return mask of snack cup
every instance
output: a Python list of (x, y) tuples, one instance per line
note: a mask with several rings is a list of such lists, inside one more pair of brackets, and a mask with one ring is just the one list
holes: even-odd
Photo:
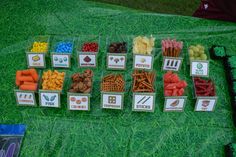
[[(124, 99), (126, 88), (126, 77), (125, 73), (106, 73), (102, 75), (101, 82), (101, 108), (104, 109), (109, 109), (122, 110), (124, 105)], [(124, 86), (124, 91), (117, 91), (119, 92), (111, 91), (106, 91), (108, 90), (102, 91), (102, 82), (104, 77), (110, 75), (118, 75), (116, 74), (121, 74), (123, 76)], [(110, 85), (103, 85), (104, 88), (107, 88), (105, 87)], [(113, 88), (118, 88), (114, 86), (113, 86)], [(118, 83), (121, 84), (122, 84), (122, 82)]]
[[(70, 68), (71, 66), (71, 59), (73, 55), (74, 44), (74, 40), (76, 40), (72, 37), (64, 36), (54, 36), (53, 41), (52, 39), (52, 44), (50, 45), (52, 45), (50, 50), (51, 60), (52, 67), (57, 68)], [(57, 45), (61, 42), (67, 42), (72, 43), (72, 51), (70, 52), (56, 52), (56, 49)]]
[[(106, 42), (106, 53), (107, 51), (106, 58), (106, 68), (109, 70), (126, 70), (126, 66), (128, 55), (128, 53), (130, 49), (130, 44), (129, 37), (127, 36), (109, 36), (111, 37), (107, 37)], [(126, 44), (126, 51), (124, 53), (110, 52), (109, 49), (110, 44), (114, 43), (118, 43), (116, 42), (122, 43), (120, 42), (125, 42)]]
[[(210, 112), (214, 111), (215, 107), (215, 106), (217, 102), (218, 97), (216, 96), (197, 96), (196, 91), (195, 83), (194, 82), (194, 78), (192, 78), (194, 90), (194, 94), (193, 94), (195, 99), (196, 99), (195, 109), (194, 110), (198, 112)], [(215, 86), (214, 82), (211, 80), (212, 81), (214, 86)], [(200, 78), (203, 79), (205, 78)]]
[(165, 71), (179, 71), (180, 69), (184, 58), (183, 57), (183, 48), (181, 51), (179, 56), (177, 57), (164, 56), (164, 54), (162, 50), (161, 48), (161, 50), (163, 58), (162, 70)]
[[(89, 68), (87, 67), (96, 68), (98, 65), (98, 61), (97, 59), (99, 54), (100, 46), (100, 35), (90, 35), (88, 36), (83, 35), (79, 36), (77, 43), (76, 51), (77, 53), (78, 67), (81, 68)], [(93, 42), (98, 44), (98, 48), (97, 52), (83, 52), (82, 49), (84, 44), (87, 43), (91, 43), (89, 42)]]
[(132, 107), (132, 111), (143, 112), (154, 112), (155, 108), (155, 104), (156, 92), (155, 83), (156, 75), (154, 71), (152, 71), (154, 74), (153, 83), (154, 81), (153, 89), (154, 87), (154, 92), (150, 92), (144, 91), (145, 92), (139, 91), (141, 92), (135, 91), (134, 90), (134, 81), (135, 81), (133, 78), (132, 86), (133, 96)]
[(39, 78), (38, 83), (37, 90), (34, 91), (30, 90), (23, 90), (19, 89), (16, 85), (14, 88), (14, 91), (16, 99), (17, 106), (29, 106), (36, 107), (37, 105), (36, 99), (36, 95), (38, 92), (40, 86), (41, 78), (41, 71), (38, 72)]
[(209, 77), (209, 67), (210, 65), (209, 60), (210, 58), (207, 46), (203, 45), (205, 49), (205, 51), (204, 51), (207, 57), (207, 60), (202, 60), (196, 59), (190, 60), (189, 52), (189, 48), (188, 46), (188, 51), (187, 55), (190, 66), (190, 76), (197, 77), (197, 76), (200, 77)]
[[(61, 106), (60, 98), (61, 94), (65, 93), (64, 92), (63, 89), (65, 88), (66, 82), (66, 73), (65, 71), (57, 70), (59, 72), (65, 72), (64, 78), (63, 81), (62, 89), (60, 90), (43, 90), (42, 87), (43, 80), (42, 79), (39, 91), (39, 104), (41, 107), (45, 107), (60, 108)], [(44, 71), (50, 70), (51, 69), (48, 69)], [(42, 75), (43, 77), (43, 74)]]
[[(140, 52), (140, 54), (133, 52), (133, 47), (132, 45), (133, 61), (133, 69), (142, 70), (148, 70), (152, 71), (153, 70), (153, 66), (155, 51), (155, 44), (153, 48), (153, 49), (151, 53), (152, 54), (147, 54), (143, 53), (142, 55)], [(134, 39), (134, 36), (133, 37)]]
[(163, 92), (165, 99), (163, 111), (166, 112), (183, 112), (184, 110), (187, 99), (186, 93), (187, 87), (185, 87), (184, 91), (184, 95), (182, 96), (165, 96), (165, 91), (164, 76), (163, 79)]
[[(92, 77), (92, 82), (91, 91), (88, 93), (79, 93), (69, 92), (69, 89), (67, 89), (68, 93), (67, 91), (67, 102), (68, 110), (73, 110), (73, 111), (77, 110), (78, 112), (78, 110), (83, 111), (90, 111), (90, 97), (92, 97), (93, 84), (94, 80)], [(73, 82), (70, 76), (69, 82), (69, 86), (70, 88)], [(83, 72), (84, 71), (80, 72), (78, 72), (82, 74)], [(71, 76), (74, 74), (69, 75)]]
[[(46, 68), (46, 58), (48, 55), (49, 46), (50, 36), (38, 36), (34, 37), (29, 41), (27, 46), (26, 49), (26, 55), (28, 68)], [(43, 52), (31, 52), (32, 47), (34, 42), (44, 42), (48, 43), (47, 51)]]

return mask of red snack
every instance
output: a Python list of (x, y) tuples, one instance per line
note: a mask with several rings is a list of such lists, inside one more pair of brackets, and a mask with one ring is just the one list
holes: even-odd
[(98, 44), (94, 42), (89, 42), (91, 43), (84, 43), (82, 48), (82, 52), (97, 52), (98, 50)]
[(206, 80), (199, 78), (194, 78), (194, 82), (195, 90), (197, 96), (215, 96), (215, 88), (213, 82), (210, 80)]
[(164, 95), (167, 96), (182, 96), (184, 93), (184, 88), (187, 87), (187, 83), (184, 81), (179, 79), (178, 75), (173, 73), (172, 71), (168, 71), (164, 76)]

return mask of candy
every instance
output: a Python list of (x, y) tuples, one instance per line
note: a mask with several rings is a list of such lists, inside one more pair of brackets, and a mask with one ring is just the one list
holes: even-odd
[(194, 45), (190, 46), (188, 51), (189, 53), (190, 60), (207, 60), (207, 55), (205, 54), (205, 50), (204, 46), (200, 45), (192, 46)]
[(31, 52), (40, 53), (46, 53), (48, 50), (48, 43), (46, 42), (34, 42), (32, 47)]
[(195, 91), (197, 96), (215, 96), (215, 87), (212, 81), (210, 80), (205, 80), (197, 77), (193, 79), (194, 81)]
[(82, 52), (98, 52), (98, 43), (92, 42), (88, 43), (84, 43), (82, 47)]
[(73, 49), (73, 43), (69, 42), (61, 42), (57, 43), (55, 50), (56, 53), (72, 53)]
[[(183, 47), (183, 42), (181, 41), (182, 42), (178, 42), (174, 39), (175, 40), (166, 39), (168, 40), (162, 40), (162, 50), (163, 56), (175, 57), (179, 57), (181, 51)], [(192, 49), (190, 53), (192, 53), (193, 55), (193, 53)]]
[(138, 54), (145, 54), (150, 55), (152, 52), (154, 48), (154, 44), (155, 38), (154, 38), (151, 36), (150, 38), (146, 37), (139, 36), (135, 38), (134, 37), (133, 44), (133, 53)]
[(181, 80), (180, 79), (176, 73), (175, 75), (172, 71), (168, 71), (165, 75), (164, 73), (164, 95), (167, 96), (182, 96), (184, 94), (184, 90), (187, 86), (187, 83), (185, 81)]
[(72, 75), (71, 80), (72, 78), (72, 84), (70, 89), (69, 92), (78, 93), (90, 93), (92, 88), (92, 84), (93, 72), (90, 70), (85, 70), (82, 74), (78, 73)]
[(127, 43), (125, 42), (114, 42), (116, 43), (112, 43), (110, 44), (108, 49), (109, 53), (126, 53), (127, 51)]
[(19, 89), (24, 90), (30, 90), (35, 91), (37, 90), (39, 77), (37, 71), (34, 69), (26, 69), (28, 70), (17, 71), (16, 74), (16, 86), (20, 87), (19, 88)]
[(58, 72), (57, 70), (53, 71), (49, 70), (45, 72), (43, 72), (42, 81), (42, 89), (45, 90), (62, 90), (63, 85), (65, 76), (65, 73), (63, 72)]
[(111, 74), (106, 76), (102, 79), (101, 86), (101, 90), (107, 92), (124, 92), (125, 90), (125, 82), (123, 76), (120, 74)]
[(154, 89), (154, 84), (155, 76), (154, 72), (137, 71), (137, 70), (132, 74), (133, 80), (133, 92), (152, 92), (156, 91)]

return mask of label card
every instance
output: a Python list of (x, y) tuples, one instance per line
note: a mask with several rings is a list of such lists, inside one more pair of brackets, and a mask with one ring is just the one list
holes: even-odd
[(153, 66), (153, 56), (151, 55), (140, 55), (134, 54), (134, 62), (133, 60), (134, 64), (133, 62), (134, 69), (143, 69), (152, 70)]
[(178, 96), (180, 97), (165, 97), (164, 111), (166, 112), (175, 111), (183, 111), (184, 109), (187, 97), (183, 96)]
[(132, 111), (139, 111), (154, 112), (155, 106), (155, 93), (133, 93), (133, 100)]
[(107, 56), (107, 69), (115, 69), (113, 70), (120, 69), (126, 69), (126, 61), (127, 55), (125, 54), (120, 54), (108, 53)]
[(58, 54), (54, 53), (51, 55), (52, 67), (65, 68), (70, 68), (70, 54)]
[(195, 106), (195, 111), (201, 111), (210, 112), (214, 111), (215, 106), (217, 102), (217, 97), (197, 97), (197, 100)]
[(45, 57), (45, 53), (26, 53), (27, 59), (28, 68), (45, 68), (46, 66)]
[(39, 102), (40, 106), (45, 107), (52, 107), (56, 108), (60, 107), (60, 91), (50, 91), (40, 90), (39, 93)]
[(106, 92), (106, 93), (104, 92), (102, 93), (101, 94), (101, 102), (102, 108), (107, 109), (121, 109), (119, 110), (123, 109), (124, 95), (124, 93), (118, 93)]
[(164, 57), (163, 60), (163, 70), (179, 71), (180, 68), (182, 64), (182, 60), (183, 60), (182, 58), (170, 57)]
[(90, 94), (74, 93), (68, 93), (67, 95), (67, 99), (68, 109), (71, 110), (76, 110), (89, 111), (90, 109)]
[(96, 53), (93, 53), (86, 52), (82, 53), (78, 53), (78, 59), (79, 67), (96, 67), (97, 65), (96, 57), (97, 57)]
[(190, 76), (199, 76), (208, 77), (209, 75), (209, 61), (191, 61), (190, 64)]
[(19, 90), (15, 90), (16, 101), (18, 106), (34, 106), (38, 105), (36, 103), (35, 96), (35, 92), (33, 91), (27, 91)]

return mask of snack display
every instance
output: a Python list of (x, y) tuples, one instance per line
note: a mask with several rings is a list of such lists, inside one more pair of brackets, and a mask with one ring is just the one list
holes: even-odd
[(175, 57), (179, 57), (180, 53), (182, 50), (183, 46), (183, 42), (181, 40), (180, 42), (175, 40), (176, 39), (172, 40), (168, 39), (166, 40), (162, 40), (162, 50), (163, 56)]
[(87, 42), (89, 43), (84, 43), (82, 47), (82, 52), (98, 52), (98, 43), (94, 42)]
[(45, 90), (62, 90), (65, 76), (65, 73), (63, 72), (59, 72), (56, 70), (53, 71), (49, 70), (44, 72), (43, 71), (42, 82), (42, 89)]
[(136, 36), (133, 40), (133, 53), (136, 54), (143, 54), (150, 55), (152, 52), (154, 48), (155, 37), (154, 39), (152, 36), (149, 38), (145, 36), (144, 37), (140, 36), (137, 37)]
[(73, 43), (71, 42), (59, 42), (56, 44), (55, 51), (57, 53), (72, 53), (73, 49)]
[(30, 51), (36, 53), (46, 53), (48, 50), (48, 43), (46, 42), (34, 42)]
[(188, 51), (190, 59), (191, 60), (207, 60), (207, 56), (205, 52), (205, 47), (201, 45), (199, 45), (199, 44), (195, 46), (193, 45), (189, 47)]
[(102, 79), (101, 86), (101, 90), (105, 92), (124, 92), (125, 90), (125, 82), (123, 76), (120, 74), (110, 74), (106, 76)]
[(39, 77), (37, 71), (34, 69), (29, 69), (25, 70), (18, 70), (16, 73), (16, 86), (18, 86), (20, 90), (30, 90), (35, 91), (37, 90)]
[(80, 73), (76, 73), (72, 75), (72, 78), (71, 76), (72, 81), (71, 88), (70, 86), (69, 92), (78, 93), (90, 93), (92, 89), (92, 84), (93, 72), (90, 70), (85, 70), (82, 74)]
[(165, 75), (164, 73), (164, 95), (167, 96), (183, 96), (185, 91), (185, 89), (187, 86), (187, 85), (186, 81), (182, 80), (181, 81), (177, 74), (173, 73), (172, 71), (168, 71)]
[(109, 53), (126, 53), (127, 51), (127, 43), (125, 42), (114, 42), (110, 44), (108, 50)]
[(155, 78), (155, 74), (154, 72), (138, 71), (136, 69), (132, 75), (133, 79), (133, 92), (155, 92), (154, 85)]
[(196, 96), (215, 96), (215, 88), (214, 84), (211, 80), (207, 80), (200, 78), (196, 77), (192, 80), (194, 80), (194, 84)]

